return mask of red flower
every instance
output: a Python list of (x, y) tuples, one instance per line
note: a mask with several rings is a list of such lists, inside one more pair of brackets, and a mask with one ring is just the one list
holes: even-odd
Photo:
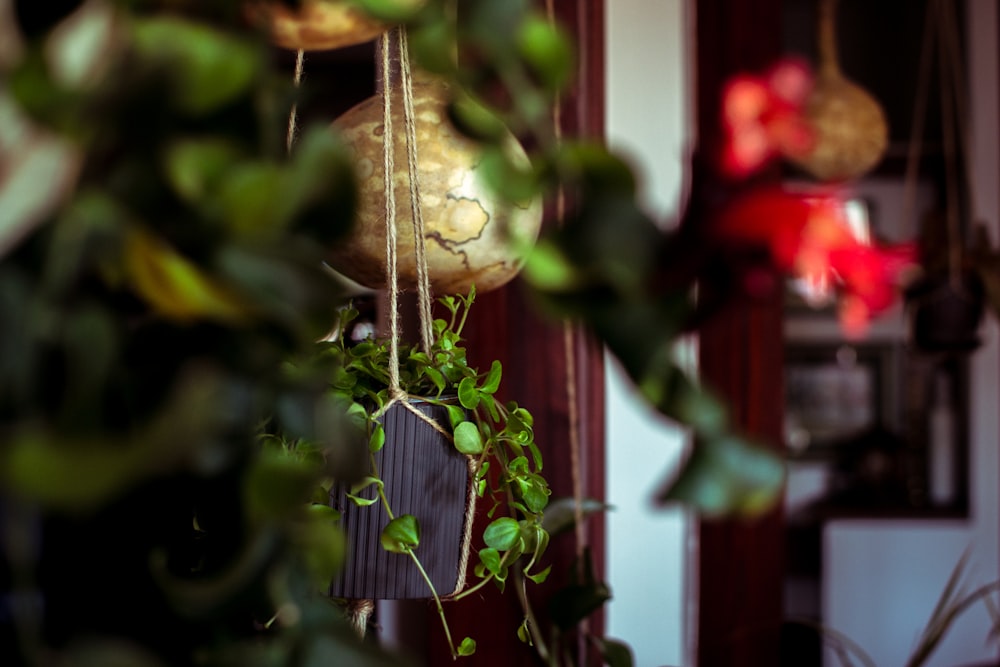
[(753, 191), (737, 199), (724, 208), (715, 221), (714, 231), (721, 242), (766, 249), (773, 264), (780, 271), (801, 281), (814, 301), (821, 302), (837, 298), (842, 328), (849, 337), (857, 337), (865, 332), (870, 319), (887, 310), (897, 299), (902, 271), (916, 262), (916, 248), (911, 244), (881, 248), (859, 241), (847, 220), (843, 201), (834, 194), (806, 195), (770, 188)]
[(725, 141), (722, 157), (722, 170), (731, 176), (744, 177), (755, 171), (776, 155), (797, 156), (807, 154), (814, 144), (814, 131), (802, 116), (802, 109), (812, 89), (813, 77), (809, 67), (797, 60), (789, 59), (781, 61), (763, 76), (741, 75), (730, 80), (723, 92), (722, 117)]

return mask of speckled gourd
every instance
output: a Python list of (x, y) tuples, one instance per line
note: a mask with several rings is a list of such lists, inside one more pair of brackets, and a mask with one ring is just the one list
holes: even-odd
[(819, 37), (820, 60), (815, 87), (806, 105), (805, 116), (815, 128), (816, 138), (814, 149), (807, 154), (794, 159), (795, 163), (819, 179), (825, 181), (842, 181), (857, 178), (874, 168), (882, 158), (888, 146), (888, 127), (883, 109), (869, 93), (842, 74), (838, 60), (836, 45), (836, 0), (820, 0)]
[[(514, 278), (524, 263), (524, 254), (537, 237), (543, 216), (539, 198), (518, 204), (503, 202), (486, 184), (479, 169), (481, 153), (479, 146), (454, 128), (448, 118), (449, 89), (442, 81), (414, 70), (413, 97), (418, 165), (418, 178), (429, 280), (435, 294), (467, 293), (474, 284), (478, 293), (498, 288)], [(386, 245), (383, 136), (384, 132), (382, 95), (377, 95), (358, 104), (332, 123), (354, 153), (359, 181), (359, 207), (356, 226), (350, 237), (329, 251), (328, 262), (332, 267), (365, 287), (384, 288)], [(405, 289), (418, 285), (402, 97), (396, 86), (392, 99), (396, 235), (398, 285)], [(508, 145), (516, 160), (527, 162), (527, 155), (511, 134)]]

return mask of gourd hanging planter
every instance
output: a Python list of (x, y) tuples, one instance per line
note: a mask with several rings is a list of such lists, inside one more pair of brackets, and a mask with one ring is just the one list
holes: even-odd
[(957, 279), (945, 274), (930, 275), (911, 287), (907, 292), (911, 343), (918, 350), (929, 353), (967, 353), (976, 349), (981, 343), (978, 332), (985, 311), (985, 289), (979, 276), (971, 271), (964, 271)]
[(812, 150), (800, 157), (793, 157), (792, 161), (822, 181), (841, 181), (859, 177), (874, 167), (884, 155), (888, 145), (888, 128), (883, 109), (869, 93), (843, 75), (838, 60), (836, 44), (836, 0), (820, 0), (819, 41), (820, 60), (816, 83), (805, 108), (805, 116), (815, 129), (815, 144)]
[[(543, 219), (540, 198), (513, 205), (506, 203), (487, 186), (480, 170), (482, 151), (477, 144), (452, 127), (446, 111), (450, 96), (447, 84), (414, 70), (413, 99), (419, 202), (425, 226), (426, 263), (432, 288), (438, 294), (466, 294), (474, 284), (477, 292), (489, 291), (510, 282), (522, 268), (526, 251), (536, 239)], [(333, 268), (369, 288), (384, 288), (386, 255), (383, 141), (383, 96), (379, 94), (358, 104), (335, 121), (333, 126), (354, 151), (359, 177), (359, 210), (353, 234), (332, 249), (327, 259)], [(414, 186), (407, 170), (406, 142), (401, 138), (393, 144), (396, 219), (409, 220)], [(397, 228), (399, 286), (412, 289), (417, 283), (414, 231), (409, 224), (400, 224)], [(393, 86), (392, 119), (401, 136), (405, 126), (404, 105), (398, 86)], [(512, 134), (506, 144), (512, 158), (528, 166), (528, 157)]]
[[(423, 566), (435, 589), (442, 596), (455, 595), (464, 583), (475, 496), (470, 475), (470, 458), (457, 451), (451, 441), (402, 405), (394, 404), (379, 420), (384, 426), (385, 445), (373, 454), (374, 467), (382, 482), (382, 490), (395, 516), (410, 515), (419, 518), (419, 547)], [(406, 554), (388, 550), (383, 546), (382, 535), (391, 520), (378, 495), (379, 487), (374, 482), (355, 494), (345, 485), (335, 485), (331, 491), (331, 505), (342, 513), (341, 524), (352, 550), (345, 568), (331, 585), (330, 595), (350, 599), (423, 599), (429, 597), (429, 588), (416, 565)], [(410, 403), (428, 417), (443, 425), (449, 424), (446, 407), (412, 398)]]
[[(945, 191), (945, 209), (943, 217), (930, 216), (925, 220), (921, 243), (925, 275), (906, 291), (911, 343), (919, 351), (934, 354), (964, 354), (975, 350), (981, 343), (978, 331), (986, 306), (986, 286), (973, 261), (966, 256), (961, 210), (963, 201), (971, 211), (974, 171), (968, 164), (962, 176), (956, 162), (960, 157), (969, 158), (968, 134), (962, 126), (962, 68), (954, 3), (943, 0), (932, 0), (927, 6), (929, 37), (937, 37), (942, 94), (941, 106)], [(914, 123), (907, 178), (914, 179), (923, 129), (920, 123)], [(925, 49), (931, 48), (936, 40), (924, 38)], [(922, 58), (929, 63), (930, 51), (925, 51)], [(922, 76), (929, 77), (930, 70), (926, 69)], [(920, 87), (927, 91), (925, 80)], [(926, 101), (917, 100), (918, 106)], [(907, 190), (913, 191), (912, 183)]]
[[(434, 599), (453, 658), (475, 652), (475, 641), (467, 637), (457, 644), (452, 640), (441, 601), (444, 597), (460, 597), (472, 544), (471, 526), (476, 497), (483, 496), (492, 503), (490, 515), (497, 514), (483, 533), (474, 572), (479, 580), (465, 595), (495, 580), (502, 587), (512, 566), (520, 569), (526, 578), (540, 583), (549, 571), (536, 569), (550, 538), (541, 521), (550, 493), (541, 471), (542, 459), (534, 440), (531, 414), (513, 402), (502, 403), (495, 399), (503, 370), (498, 360), (484, 374), (469, 365), (461, 334), (477, 287), (470, 282), (467, 294), (448, 295), (438, 299), (451, 318), (432, 320), (427, 248), (417, 240), (430, 238), (417, 205), (396, 212), (393, 180), (382, 183), (380, 230), (369, 230), (382, 238), (379, 268), (387, 285), (389, 332), (387, 339), (352, 340), (347, 334), (357, 310), (344, 310), (334, 334), (321, 345), (320, 354), (334, 370), (329, 388), (337, 404), (349, 406), (347, 414), (364, 422), (371, 454), (369, 476), (353, 488), (333, 485), (329, 503), (338, 510), (350, 547), (345, 569), (330, 585), (331, 596), (346, 599), (353, 623), (363, 635), (374, 599)], [(421, 340), (420, 345), (400, 342), (398, 320), (399, 266), (414, 264)], [(412, 131), (420, 106), (413, 104), (405, 32), (398, 28), (378, 41), (384, 71), (388, 71), (390, 39), (397, 45), (405, 101), (402, 126)], [(383, 77), (381, 105), (385, 140), (379, 148), (390, 168), (395, 147), (388, 78)], [(408, 140), (402, 162), (411, 185), (416, 183), (415, 143)], [(408, 228), (411, 247), (399, 242)], [(397, 218), (412, 218), (412, 225), (396, 224)], [(419, 201), (419, 186), (413, 186), (414, 201)]]
[(371, 17), (350, 3), (342, 0), (303, 0), (298, 11), (277, 1), (255, 0), (244, 5), (244, 12), (251, 23), (267, 29), (273, 42), (280, 47), (292, 50), (316, 51), (340, 48), (371, 41), (388, 29), (387, 25)]

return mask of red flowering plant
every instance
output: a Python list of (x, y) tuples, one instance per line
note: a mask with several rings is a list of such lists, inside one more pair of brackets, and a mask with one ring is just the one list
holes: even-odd
[(556, 171), (573, 197), (564, 226), (541, 240), (525, 270), (536, 294), (556, 312), (583, 320), (615, 356), (650, 405), (690, 430), (693, 444), (682, 470), (665, 484), (660, 500), (685, 502), (705, 514), (754, 513), (766, 508), (780, 497), (785, 465), (778, 454), (742, 436), (730, 421), (726, 405), (677, 363), (673, 348), (680, 337), (697, 329), (723, 302), (774, 293), (788, 277), (801, 279), (815, 299), (836, 299), (845, 332), (856, 337), (864, 332), (870, 319), (885, 311), (897, 298), (903, 269), (915, 261), (911, 246), (884, 248), (866, 244), (851, 232), (841, 193), (830, 184), (809, 193), (758, 182), (754, 177), (776, 159), (806, 156), (814, 144), (814, 132), (803, 112), (814, 79), (809, 69), (796, 60), (780, 62), (763, 75), (737, 75), (724, 87), (720, 112), (724, 141), (712, 160), (697, 154), (693, 161), (692, 193), (680, 223), (665, 232), (638, 208), (630, 171), (609, 153), (576, 150), (564, 153)]
[[(917, 256), (915, 244), (878, 247), (858, 237), (847, 216), (844, 196), (833, 184), (805, 192), (777, 186), (755, 187), (725, 203), (713, 217), (710, 233), (722, 245), (762, 249), (776, 271), (798, 279), (811, 303), (825, 304), (836, 299), (842, 329), (847, 337), (863, 337), (871, 320), (896, 303), (907, 267), (915, 265)], [(733, 78), (723, 91), (722, 118), (725, 140), (719, 162), (722, 173), (735, 179), (748, 177), (778, 157), (796, 158), (806, 156), (814, 144), (814, 132), (802, 112), (813, 83), (811, 71), (798, 60), (784, 60), (773, 67), (763, 76), (741, 75)]]
[(776, 156), (800, 156), (810, 152), (815, 142), (815, 136), (812, 128), (803, 116), (802, 111), (813, 85), (813, 78), (808, 65), (796, 59), (788, 59), (780, 62), (762, 75), (742, 74), (730, 79), (723, 90), (722, 115), (725, 144), (722, 152), (721, 167), (726, 174), (735, 177), (745, 177), (755, 172)]

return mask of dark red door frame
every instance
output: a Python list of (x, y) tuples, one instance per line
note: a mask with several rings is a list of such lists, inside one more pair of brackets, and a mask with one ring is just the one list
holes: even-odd
[[(782, 614), (783, 520), (779, 509), (750, 523), (735, 521), (701, 522), (698, 606), (698, 664), (702, 667), (756, 667), (779, 664), (779, 637)], [(781, 442), (782, 405), (775, 397), (782, 395), (782, 308), (778, 297), (769, 303), (735, 304), (712, 320), (699, 335), (701, 378), (728, 400), (736, 422), (747, 431), (774, 443)], [(696, 0), (696, 58), (698, 138), (701, 146), (711, 146), (718, 138), (718, 114), (722, 84), (733, 72), (761, 70), (780, 57), (781, 0)]]

